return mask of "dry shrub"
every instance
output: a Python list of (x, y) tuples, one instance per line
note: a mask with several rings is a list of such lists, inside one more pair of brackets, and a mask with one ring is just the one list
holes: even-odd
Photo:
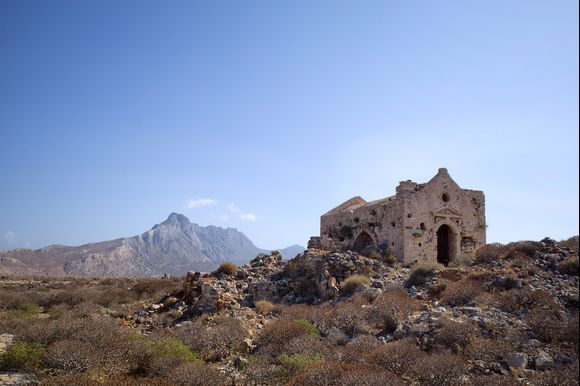
[(515, 275), (511, 274), (508, 274), (504, 276), (496, 276), (494, 280), (491, 284), (491, 287), (498, 290), (503, 291), (509, 290), (517, 287), (518, 279)]
[(460, 383), (460, 379), (467, 371), (467, 367), (462, 358), (456, 355), (445, 353), (435, 353), (421, 357), (417, 360), (412, 362), (410, 373), (411, 378), (415, 379), (420, 385), (439, 386), (455, 385)]
[(304, 304), (293, 304), (293, 305), (281, 307), (280, 318), (289, 320), (302, 319), (310, 320), (311, 322), (315, 322), (315, 320), (319, 314), (316, 307), (310, 305)]
[(382, 367), (400, 376), (405, 375), (408, 371), (410, 365), (427, 354), (420, 350), (411, 338), (404, 339), (389, 343), (371, 351), (364, 356), (364, 361), (373, 365)]
[(538, 339), (547, 343), (559, 343), (564, 345), (574, 347), (577, 351), (579, 338), (578, 325), (578, 312), (570, 316), (563, 316), (562, 313), (552, 309), (532, 309), (526, 316), (524, 320)]
[(221, 274), (229, 275), (231, 276), (235, 275), (238, 270), (238, 269), (237, 265), (231, 262), (222, 262), (216, 271), (216, 273)]
[(528, 288), (517, 289), (516, 288), (497, 294), (498, 306), (505, 311), (514, 313), (518, 313), (524, 310), (531, 309), (542, 309), (561, 310), (561, 306), (554, 300), (553, 294), (548, 291), (540, 290), (533, 291)]
[(177, 290), (180, 288), (180, 285), (172, 280), (168, 279), (156, 278), (142, 278), (137, 280), (137, 284), (136, 284), (130, 289), (140, 298), (157, 298)]
[(565, 260), (558, 264), (557, 270), (562, 274), (578, 276), (579, 274), (579, 258), (578, 256), (574, 256)]
[(100, 367), (103, 358), (102, 354), (90, 345), (74, 339), (66, 339), (54, 343), (48, 346), (45, 356), (45, 361), (48, 366), (55, 369), (73, 372), (82, 372), (92, 368)]
[(505, 258), (511, 258), (515, 256), (524, 254), (529, 257), (533, 257), (539, 248), (539, 243), (532, 241), (519, 241), (517, 242), (513, 242), (506, 245), (504, 252)]
[(16, 292), (13, 290), (2, 289), (0, 292), (0, 309), (15, 310), (22, 309), (26, 305), (34, 305), (38, 306), (36, 297), (32, 293), (22, 292)]
[(579, 383), (579, 364), (577, 360), (572, 364), (558, 368), (548, 370), (543, 372), (539, 371), (532, 373), (529, 379), (531, 385), (544, 386), (577, 386)]
[(503, 375), (499, 374), (487, 375), (483, 376), (480, 374), (476, 374), (471, 376), (468, 382), (469, 385), (474, 386), (514, 386), (514, 380), (513, 376), (509, 375)]
[(228, 376), (211, 365), (194, 363), (184, 363), (170, 370), (167, 377), (177, 386), (194, 386), (217, 385), (228, 385), (232, 383)]
[(298, 354), (311, 357), (327, 357), (331, 355), (330, 348), (322, 341), (318, 337), (311, 335), (306, 336), (301, 336), (293, 338), (284, 346), (283, 351), (279, 354), (285, 354), (289, 355)]
[(446, 268), (448, 269), (441, 270), (439, 273), (439, 278), (442, 279), (449, 281), (456, 281), (460, 280), (465, 277), (465, 273), (462, 270), (453, 268)]
[(486, 244), (479, 247), (475, 252), (475, 263), (477, 264), (488, 263), (495, 260), (499, 260), (502, 256), (502, 255), (505, 250), (505, 246), (500, 243), (489, 243), (491, 244)]
[(100, 285), (109, 287), (122, 288), (130, 288), (136, 284), (136, 280), (132, 278), (124, 277), (107, 277), (109, 278), (104, 278), (100, 280)]
[(144, 347), (143, 343), (130, 334), (130, 331), (118, 325), (112, 320), (108, 318), (100, 318), (92, 321), (92, 329), (82, 329), (73, 334), (72, 338), (89, 345), (102, 355), (102, 359), (100, 363), (99, 370), (107, 374), (113, 374), (132, 370), (137, 367), (142, 360), (144, 352)]
[(291, 379), (288, 383), (288, 385), (295, 386), (320, 386), (341, 385), (340, 380), (344, 375), (355, 368), (355, 366), (351, 365), (336, 363), (322, 363), (310, 367), (301, 374)]
[[(143, 348), (138, 341), (129, 336), (129, 331), (117, 325), (114, 321), (107, 318), (99, 318), (94, 320), (82, 319), (58, 319), (49, 323), (45, 331), (40, 330), (43, 335), (34, 339), (49, 345), (47, 351), (47, 360), (55, 365), (53, 367), (68, 371), (83, 371), (84, 365), (93, 368), (98, 368), (102, 373), (111, 374), (132, 370), (138, 366)], [(71, 347), (71, 358), (66, 358), (66, 352)]]
[(559, 245), (563, 247), (573, 249), (577, 251), (579, 250), (579, 236), (577, 235), (564, 240), (558, 242)]
[(104, 376), (98, 372), (88, 371), (89, 372), (77, 373), (72, 373), (60, 374), (53, 377), (40, 380), (39, 385), (44, 386), (72, 386), (70, 385), (94, 386), (173, 386), (172, 382), (166, 379), (157, 377), (155, 378), (133, 377), (129, 375), (125, 375), (117, 374), (113, 376)]
[(362, 289), (370, 285), (371, 283), (370, 279), (366, 276), (362, 275), (354, 275), (347, 278), (342, 282), (340, 286), (342, 295), (345, 296), (349, 296)]
[(243, 370), (243, 375), (245, 382), (242, 384), (251, 385), (279, 385), (284, 382), (279, 378), (282, 372), (281, 366), (271, 363), (271, 358), (259, 355), (251, 358), (248, 364)]
[(283, 320), (278, 320), (269, 324), (264, 328), (256, 341), (257, 349), (258, 353), (267, 355), (269, 354), (274, 357), (283, 351), (286, 344), (293, 338), (303, 336), (312, 336), (311, 328), (305, 325), (293, 321)]
[(83, 319), (74, 311), (65, 311), (59, 318), (50, 320), (40, 319), (30, 319), (25, 322), (14, 324), (12, 332), (16, 335), (18, 339), (27, 342), (40, 344), (46, 346), (57, 341), (69, 338), (77, 332), (83, 330), (90, 330), (94, 329), (94, 322), (89, 319)]
[(178, 328), (175, 333), (178, 338), (189, 346), (194, 351), (200, 354), (205, 360), (212, 361), (218, 361), (232, 354), (242, 350), (244, 340), (250, 337), (248, 329), (243, 324), (241, 320), (228, 316), (217, 317), (209, 324), (201, 318), (192, 324)]
[(128, 304), (137, 300), (139, 300), (134, 292), (127, 288), (115, 288), (107, 288), (102, 290), (97, 294), (93, 300), (95, 303), (107, 307), (117, 304)]
[(259, 300), (255, 302), (255, 308), (257, 313), (264, 315), (271, 314), (275, 314), (280, 312), (280, 307), (267, 300)]
[(379, 367), (357, 366), (351, 369), (342, 375), (339, 380), (339, 385), (358, 386), (383, 386), (387, 385), (392, 386), (402, 386), (406, 384), (394, 374)]
[(465, 348), (463, 351), (463, 356), (472, 361), (481, 360), (487, 363), (497, 362), (505, 358), (506, 355), (513, 349), (511, 345), (502, 340), (474, 337)]
[(372, 303), (372, 311), (369, 318), (372, 324), (378, 328), (382, 328), (385, 332), (390, 333), (411, 314), (415, 311), (419, 309), (420, 305), (416, 300), (412, 299), (409, 295), (403, 288), (396, 286), (390, 286)]
[(398, 261), (396, 257), (392, 254), (392, 252), (389, 247), (382, 253), (377, 250), (374, 250), (369, 253), (368, 257), (375, 260), (379, 261), (390, 266), (394, 266)]
[(456, 353), (461, 353), (469, 346), (474, 339), (480, 335), (479, 330), (473, 323), (468, 320), (458, 320), (442, 319), (438, 321), (438, 329), (435, 336), (436, 340), (436, 343), (440, 344), (452, 350)]
[(437, 297), (447, 288), (448, 282), (443, 280), (442, 280), (427, 288), (427, 292), (429, 296), (433, 297)]
[(436, 272), (444, 269), (443, 265), (436, 263), (418, 263), (413, 266), (405, 283), (406, 287), (421, 285), (434, 276)]
[(478, 294), (482, 293), (484, 289), (482, 285), (476, 281), (468, 279), (464, 279), (448, 284), (448, 285), (441, 295), (441, 299), (442, 303), (454, 306), (458, 306), (463, 305), (470, 301), (474, 300)]
[(340, 357), (341, 361), (348, 363), (355, 363), (360, 361), (363, 357), (365, 355), (375, 349), (384, 345), (378, 339), (371, 335), (362, 335), (357, 337), (349, 342), (342, 348)]
[(46, 300), (44, 306), (49, 307), (61, 304), (65, 304), (71, 307), (84, 302), (89, 301), (96, 297), (96, 290), (81, 287), (81, 288), (75, 287), (61, 291), (51, 298)]
[[(362, 296), (354, 296), (347, 300), (338, 304), (337, 306), (325, 313), (326, 323), (341, 330), (352, 338), (353, 338), (358, 334), (363, 334), (368, 333), (368, 318), (371, 311), (371, 307), (367, 307), (369, 302)], [(326, 309), (328, 310), (328, 305)]]
[(307, 368), (300, 374), (289, 380), (288, 385), (301, 386), (320, 386), (343, 385), (379, 386), (386, 385), (403, 385), (400, 379), (393, 374), (380, 368), (353, 365), (336, 363), (321, 363)]

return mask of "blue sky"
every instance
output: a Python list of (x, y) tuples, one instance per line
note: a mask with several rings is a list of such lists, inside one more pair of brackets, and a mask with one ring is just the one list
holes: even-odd
[(370, 200), (393, 194), (399, 180), (427, 181), (443, 166), (462, 187), (485, 190), (489, 241), (503, 242), (552, 236), (558, 240), (578, 233), (578, 2), (570, 0), (546, 1), (439, 1), (435, 2), (355, 1), (84, 1), (5, 0), (0, 2), (0, 248), (38, 247), (53, 243), (74, 245), (141, 233), (174, 211), (185, 214), (192, 222), (239, 228), (263, 249), (305, 243), (310, 235), (318, 234), (319, 215), (356, 194)]

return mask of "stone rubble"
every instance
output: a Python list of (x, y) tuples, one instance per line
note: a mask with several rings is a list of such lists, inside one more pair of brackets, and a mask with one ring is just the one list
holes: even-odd
[[(381, 262), (350, 251), (342, 252), (311, 248), (289, 261), (283, 261), (279, 253), (274, 252), (270, 255), (261, 254), (249, 263), (240, 267), (235, 274), (189, 272), (181, 291), (167, 296), (135, 316), (133, 322), (146, 325), (153, 314), (159, 314), (170, 311), (177, 315), (174, 322), (178, 325), (186, 323), (193, 317), (201, 315), (226, 314), (247, 322), (254, 337), (271, 320), (277, 318), (271, 314), (265, 316), (257, 313), (254, 308), (257, 301), (264, 300), (287, 305), (299, 303), (316, 304), (329, 301), (341, 302), (340, 286), (345, 280), (354, 275), (364, 275), (370, 278), (370, 285), (364, 289), (373, 298), (392, 285), (403, 286), (411, 270), (399, 266), (391, 267)], [(422, 349), (429, 350), (434, 347), (441, 320), (446, 319), (458, 322), (469, 321), (480, 327), (481, 333), (492, 335), (492, 328), (500, 331), (506, 329), (525, 335), (529, 330), (521, 316), (492, 305), (481, 306), (472, 301), (457, 307), (441, 304), (429, 291), (434, 287), (450, 278), (457, 280), (475, 274), (488, 275), (490, 279), (483, 284), (487, 292), (493, 292), (496, 287), (508, 285), (512, 277), (519, 275), (525, 269), (519, 267), (506, 258), (483, 265), (460, 266), (435, 272), (424, 284), (405, 288), (410, 296), (421, 303), (421, 310), (412, 314), (391, 333), (380, 338), (384, 343), (409, 337), (414, 338)], [(569, 309), (573, 303), (578, 301), (578, 276), (561, 274), (557, 270), (558, 264), (564, 260), (577, 255), (577, 251), (561, 247), (549, 238), (536, 243), (537, 250), (529, 260), (536, 268), (533, 273), (513, 280), (513, 288), (535, 291), (547, 291), (563, 309)], [(567, 363), (570, 359), (535, 339), (530, 339), (525, 346), (511, 352), (501, 361), (488, 361), (478, 360), (471, 364), (473, 372), (484, 374), (498, 373), (525, 376), (526, 372), (543, 371), (550, 368), (555, 363)], [(327, 339), (341, 339), (339, 331), (327, 331)], [(250, 340), (247, 344), (249, 352), (254, 345)]]

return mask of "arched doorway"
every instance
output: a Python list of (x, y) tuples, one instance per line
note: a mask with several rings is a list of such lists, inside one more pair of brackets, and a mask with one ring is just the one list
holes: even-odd
[(450, 226), (443, 224), (437, 231), (437, 261), (445, 266), (447, 266), (451, 260), (455, 258), (454, 254), (455, 248), (455, 236), (453, 231)]
[(374, 242), (370, 235), (366, 232), (361, 232), (357, 237), (353, 245), (352, 250), (361, 254), (366, 255), (370, 254), (371, 251), (375, 249)]

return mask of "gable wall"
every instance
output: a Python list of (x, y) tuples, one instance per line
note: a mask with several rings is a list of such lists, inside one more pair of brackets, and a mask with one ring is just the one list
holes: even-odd
[[(404, 216), (405, 226), (403, 238), (405, 247), (404, 254), (406, 264), (420, 261), (437, 262), (437, 238), (436, 233), (441, 225), (446, 224), (455, 232), (455, 248), (456, 254), (454, 258), (461, 260), (472, 259), (474, 250), (480, 245), (485, 243), (485, 204), (483, 192), (466, 190), (460, 188), (449, 176), (446, 172), (440, 172), (436, 177), (421, 189), (411, 194), (406, 202)], [(447, 205), (461, 214), (461, 219), (435, 217), (433, 212)], [(449, 201), (445, 202), (442, 197), (445, 192), (449, 195)], [(422, 222), (425, 229), (421, 229)]]

